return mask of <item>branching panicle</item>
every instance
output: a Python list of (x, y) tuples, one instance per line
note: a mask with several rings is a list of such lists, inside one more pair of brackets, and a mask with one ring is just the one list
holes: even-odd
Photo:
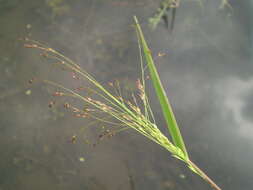
[[(103, 123), (119, 127), (118, 131), (122, 131), (129, 128), (133, 129), (154, 142), (158, 144), (167, 150), (176, 158), (181, 160), (187, 164), (191, 170), (199, 175), (213, 186), (217, 190), (221, 190), (216, 184), (189, 159), (183, 140), (167, 97), (162, 85), (158, 74), (156, 70), (151, 52), (144, 38), (136, 17), (135, 16), (136, 28), (138, 38), (141, 61), (141, 79), (138, 79), (136, 83), (137, 85), (138, 95), (141, 101), (140, 106), (137, 102), (135, 94), (132, 94), (132, 101), (124, 99), (118, 79), (114, 83), (110, 82), (108, 85), (115, 89), (116, 95), (110, 92), (106, 87), (102, 85), (92, 76), (73, 61), (57, 51), (43, 44), (32, 40), (26, 39), (25, 47), (30, 48), (34, 48), (42, 51), (42, 56), (57, 62), (60, 67), (64, 68), (64, 71), (70, 72), (73, 79), (80, 80), (87, 80), (91, 85), (91, 87), (80, 87), (73, 89), (68, 88), (63, 85), (50, 81), (45, 80), (44, 82), (62, 90), (54, 92), (53, 96), (65, 96), (81, 100), (85, 104), (85, 108), (81, 109), (68, 103), (64, 103), (64, 108), (68, 109), (77, 117), (85, 118), (88, 117)], [(149, 103), (148, 97), (145, 91), (145, 77), (143, 60), (142, 55), (143, 50), (147, 66), (150, 72), (150, 77), (154, 85), (160, 103), (162, 108), (168, 129), (172, 138), (172, 142), (160, 131), (155, 122), (154, 116)], [(161, 12), (168, 7), (175, 7), (179, 6), (179, 1), (175, 0), (165, 0)], [(98, 137), (100, 141), (106, 137), (114, 136), (117, 130), (111, 130), (105, 129)], [(71, 142), (75, 143), (77, 137), (74, 135)], [(107, 117), (102, 117), (97, 113), (104, 113)], [(83, 95), (82, 91), (86, 91), (88, 95)], [(91, 96), (90, 94), (93, 94), (97, 96)], [(143, 111), (140, 107), (144, 107)], [(116, 122), (112, 121), (113, 118)]]

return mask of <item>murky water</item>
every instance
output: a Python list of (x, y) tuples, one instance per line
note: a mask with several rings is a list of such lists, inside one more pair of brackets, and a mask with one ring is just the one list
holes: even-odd
[[(252, 47), (252, 37), (250, 29), (250, 5), (248, 1), (231, 1), (234, 10), (219, 10), (219, 0), (205, 2), (203, 7), (196, 1), (183, 1), (177, 12), (174, 32), (169, 32), (161, 22), (156, 31), (151, 31), (147, 25), (147, 20), (158, 6), (157, 2), (148, 0), (126, 1), (113, 0), (105, 1), (91, 0), (61, 1), (57, 5), (45, 0), (36, 1), (30, 0), (0, 0), (0, 82), (0, 111), (1, 115), (0, 126), (0, 190), (55, 189), (88, 189), (92, 190), (145, 189), (172, 189), (176, 190), (187, 189), (211, 189), (206, 183), (192, 173), (181, 163), (174, 159), (165, 151), (143, 137), (131, 131), (122, 132), (110, 139), (103, 141), (94, 147), (86, 144), (84, 139), (89, 139), (92, 143), (96, 143), (98, 132), (102, 130), (99, 124), (97, 128), (85, 129), (89, 121), (74, 117), (61, 106), (67, 100), (52, 97), (53, 88), (40, 83), (37, 79), (49, 79), (61, 82), (68, 86), (77, 86), (78, 82), (41, 59), (36, 51), (25, 49), (19, 38), (26, 36), (49, 44), (73, 59), (104, 83), (117, 78), (127, 88), (133, 88), (138, 77), (138, 48), (135, 33), (131, 27), (133, 15), (138, 15), (154, 55), (161, 51), (167, 55), (157, 59), (157, 67), (174, 108), (192, 159), (202, 168), (224, 189), (253, 189), (252, 179), (253, 173), (252, 159), (253, 153), (252, 113), (253, 108)], [(152, 105), (158, 110), (159, 106), (150, 87)], [(164, 126), (162, 114), (158, 111), (156, 115), (159, 125)], [(74, 134), (78, 137), (76, 143), (69, 142)], [(56, 101), (52, 108), (48, 107), (49, 101)], [(29, 84), (29, 79), (34, 79), (33, 83)]]

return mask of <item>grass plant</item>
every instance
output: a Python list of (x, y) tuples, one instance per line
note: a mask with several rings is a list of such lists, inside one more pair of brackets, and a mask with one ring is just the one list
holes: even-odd
[[(127, 100), (122, 97), (122, 94), (118, 83), (110, 83), (110, 86), (116, 87), (117, 91), (116, 95), (110, 92), (105, 86), (100, 83), (91, 75), (77, 64), (59, 52), (45, 45), (35, 41), (27, 39), (26, 42), (25, 47), (38, 49), (42, 51), (42, 56), (48, 58), (53, 59), (59, 66), (72, 73), (79, 78), (88, 81), (93, 87), (86, 87), (86, 90), (97, 96), (88, 95), (84, 95), (78, 90), (68, 88), (61, 84), (46, 80), (44, 82), (54, 86), (60, 90), (53, 94), (56, 96), (66, 96), (78, 99), (90, 106), (85, 109), (79, 109), (67, 103), (63, 106), (71, 110), (80, 117), (90, 117), (102, 122), (119, 127), (119, 131), (127, 128), (131, 128), (167, 150), (176, 158), (184, 162), (190, 169), (201, 177), (211, 185), (216, 190), (221, 190), (209, 177), (190, 160), (186, 147), (178, 126), (170, 104), (165, 92), (154, 63), (151, 52), (148, 46), (136, 17), (134, 17), (136, 31), (138, 39), (140, 57), (141, 67), (141, 77), (136, 82), (138, 93), (137, 94), (132, 94), (132, 100)], [(149, 71), (149, 74), (152, 81), (166, 121), (171, 140), (164, 135), (156, 125), (154, 115), (150, 106), (148, 98), (145, 89), (145, 77), (146, 67)], [(96, 113), (104, 113), (108, 115), (107, 117), (99, 117)], [(102, 135), (113, 135), (109, 131)], [(115, 122), (110, 119), (114, 118)]]

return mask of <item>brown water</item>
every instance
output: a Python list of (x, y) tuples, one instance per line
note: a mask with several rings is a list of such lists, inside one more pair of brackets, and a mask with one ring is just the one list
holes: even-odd
[[(45, 63), (35, 51), (24, 49), (20, 37), (28, 36), (33, 39), (44, 41), (73, 59), (104, 83), (117, 78), (126, 88), (133, 89), (138, 75), (138, 48), (135, 34), (131, 26), (133, 15), (138, 15), (154, 55), (160, 52), (165, 52), (166, 56), (157, 59), (157, 66), (166, 89), (174, 108), (192, 159), (202, 168), (224, 189), (252, 189), (252, 158), (253, 154), (252, 111), (253, 88), (249, 25), (250, 21), (249, 6), (246, 2), (232, 2), (233, 10), (218, 10), (219, 0), (205, 3), (203, 8), (195, 1), (183, 1), (177, 12), (174, 31), (170, 33), (161, 22), (156, 31), (151, 31), (146, 23), (159, 4), (149, 0), (130, 0), (126, 1), (112, 0), (105, 1), (89, 0), (63, 1), (53, 7), (44, 0), (37, 1), (29, 0), (0, 0), (0, 90), (0, 152), (0, 190), (57, 189), (121, 190), (154, 189), (171, 189), (176, 190), (199, 189), (212, 189), (198, 177), (193, 174), (180, 162), (171, 158), (168, 153), (143, 137), (130, 130), (103, 141), (94, 147), (83, 143), (88, 138), (92, 143), (96, 143), (101, 127), (99, 123), (96, 128), (83, 130), (89, 121), (74, 117), (63, 109), (62, 105), (66, 100), (52, 97), (53, 88), (36, 81), (37, 78), (55, 80), (70, 86), (78, 86), (77, 82), (68, 75)], [(165, 126), (152, 88), (149, 86), (151, 100), (159, 126)], [(78, 135), (76, 144), (70, 143), (72, 135)], [(48, 107), (49, 101), (57, 101), (52, 109)], [(33, 85), (27, 82), (35, 77)]]

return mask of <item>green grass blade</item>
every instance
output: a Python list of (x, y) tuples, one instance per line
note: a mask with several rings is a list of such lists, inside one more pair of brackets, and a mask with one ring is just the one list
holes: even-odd
[(172, 138), (174, 145), (181, 149), (187, 158), (188, 158), (188, 154), (181, 134), (178, 126), (173, 112), (167, 96), (160, 80), (160, 78), (156, 69), (152, 56), (145, 39), (140, 26), (136, 17), (134, 17), (134, 18), (136, 25), (137, 34), (141, 43), (145, 58), (150, 72), (150, 76), (154, 86), (157, 95), (163, 112), (163, 114), (167, 124), (169, 132)]

